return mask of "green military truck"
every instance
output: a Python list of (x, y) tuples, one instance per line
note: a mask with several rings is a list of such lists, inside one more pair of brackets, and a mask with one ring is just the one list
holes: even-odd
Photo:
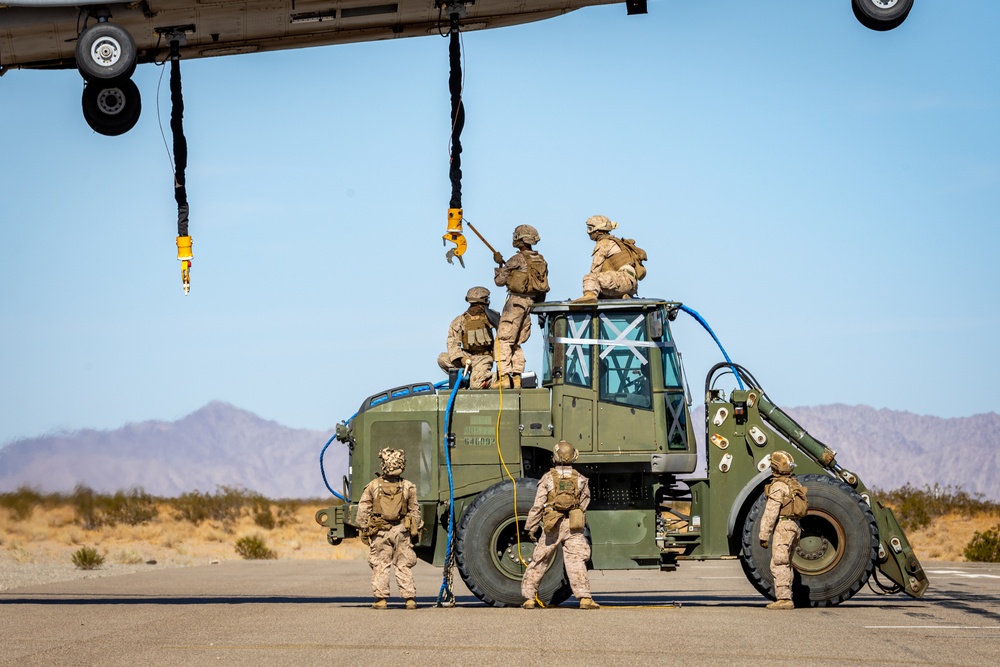
[[(881, 505), (857, 475), (840, 466), (833, 451), (809, 435), (771, 401), (748, 371), (727, 361), (712, 368), (706, 377), (704, 474), (693, 475), (699, 466), (689, 392), (669, 324), (681, 309), (698, 316), (680, 303), (653, 299), (627, 299), (585, 304), (558, 302), (538, 304), (532, 310), (544, 320), (542, 376), (518, 389), (474, 391), (419, 382), (370, 396), (351, 419), (338, 425), (336, 438), (350, 448), (350, 469), (343, 482), (343, 499), (316, 513), (332, 544), (357, 535), (357, 496), (379, 468), (377, 452), (386, 446), (406, 451), (406, 478), (415, 483), (425, 527), (415, 547), (420, 558), (442, 567), (452, 553), (465, 584), (483, 602), (500, 607), (521, 604), (520, 580), (533, 546), (522, 528), (541, 476), (549, 469), (553, 444), (565, 438), (581, 452), (575, 468), (589, 478), (592, 498), (586, 519), (594, 569), (675, 569), (681, 561), (738, 558), (749, 580), (763, 595), (774, 598), (768, 551), (759, 545), (757, 535), (765, 500), (770, 454), (780, 448), (794, 454), (797, 474), (807, 488), (810, 506), (793, 559), (795, 574), (793, 597), (802, 606), (830, 606), (848, 599), (870, 581), (884, 592), (902, 592), (920, 598), (929, 583), (891, 509)], [(539, 599), (555, 605), (571, 595), (561, 561), (554, 562), (541, 583)], [(715, 385), (732, 380), (728, 395)]]

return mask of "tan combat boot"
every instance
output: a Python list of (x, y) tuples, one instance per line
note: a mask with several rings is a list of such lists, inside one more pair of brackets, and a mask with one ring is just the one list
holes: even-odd
[(580, 609), (600, 609), (600, 605), (593, 601), (592, 598), (586, 597), (580, 599), (579, 606)]
[(510, 374), (512, 388), (520, 389), (522, 387), (521, 380), (521, 374)]
[(524, 609), (534, 609), (536, 606), (535, 600), (533, 599), (526, 599), (524, 603), (520, 606)]
[(585, 291), (582, 297), (571, 301), (570, 303), (589, 304), (596, 304), (598, 300), (598, 296), (597, 293), (590, 291)]
[(408, 598), (405, 602), (405, 609), (410, 610), (417, 609), (417, 605), (414, 598)]
[(794, 603), (790, 600), (778, 600), (765, 606), (768, 609), (774, 609), (779, 610), (790, 609), (794, 609)]
[(378, 598), (372, 605), (372, 609), (387, 609), (387, 603), (386, 599)]

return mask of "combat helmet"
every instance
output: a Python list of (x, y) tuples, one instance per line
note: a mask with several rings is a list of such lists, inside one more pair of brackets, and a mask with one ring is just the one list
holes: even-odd
[(770, 461), (770, 466), (773, 473), (779, 475), (789, 475), (796, 466), (792, 457), (789, 453), (782, 450), (778, 450), (771, 454)]
[(523, 224), (515, 227), (513, 234), (513, 244), (516, 248), (519, 242), (529, 245), (534, 245), (540, 242), (540, 238), (538, 232), (532, 225)]
[(605, 231), (609, 232), (617, 227), (617, 223), (610, 220), (607, 216), (601, 215), (594, 215), (587, 219), (586, 223), (588, 235), (597, 231)]
[(403, 450), (399, 449), (384, 448), (379, 451), (379, 457), (381, 464), (381, 469), (383, 476), (394, 476), (401, 475), (405, 467), (405, 454)]
[(468, 290), (465, 300), (472, 305), (477, 303), (489, 306), (490, 292), (486, 287), (477, 286)]
[(555, 465), (568, 465), (577, 461), (579, 457), (579, 453), (575, 447), (567, 441), (563, 440), (557, 443), (554, 447), (552, 460)]

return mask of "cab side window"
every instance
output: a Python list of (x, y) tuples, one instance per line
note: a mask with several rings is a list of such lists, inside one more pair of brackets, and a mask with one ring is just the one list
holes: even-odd
[(652, 409), (650, 366), (650, 347), (647, 340), (644, 316), (633, 312), (625, 314), (600, 314), (600, 351), (599, 356), (600, 384), (599, 401), (646, 409)]

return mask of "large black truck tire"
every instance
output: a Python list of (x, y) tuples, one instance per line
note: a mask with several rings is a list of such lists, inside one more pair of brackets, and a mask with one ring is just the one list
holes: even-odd
[[(497, 484), (480, 493), (462, 515), (456, 535), (456, 561), (463, 581), (473, 594), (485, 603), (497, 607), (518, 606), (525, 600), (521, 595), (521, 580), (526, 567), (521, 562), (529, 563), (534, 546), (523, 527), (537, 491), (537, 479), (517, 479), (517, 520), (515, 525), (514, 502), (514, 483), (507, 481)], [(561, 549), (554, 558), (539, 587), (538, 597), (546, 606), (559, 604), (570, 596), (571, 591), (564, 569)], [(520, 534), (520, 558), (518, 554), (517, 530)]]
[[(876, 521), (868, 505), (854, 489), (831, 476), (811, 474), (797, 477), (806, 488), (809, 507), (807, 516), (800, 520), (802, 530), (799, 542), (792, 554), (793, 578), (792, 596), (796, 606), (832, 606), (849, 599), (865, 585), (875, 567), (879, 541)], [(773, 580), (770, 570), (771, 550), (762, 548), (758, 540), (761, 521), (767, 498), (762, 493), (750, 509), (743, 526), (740, 561), (751, 584), (766, 597), (775, 599)]]

